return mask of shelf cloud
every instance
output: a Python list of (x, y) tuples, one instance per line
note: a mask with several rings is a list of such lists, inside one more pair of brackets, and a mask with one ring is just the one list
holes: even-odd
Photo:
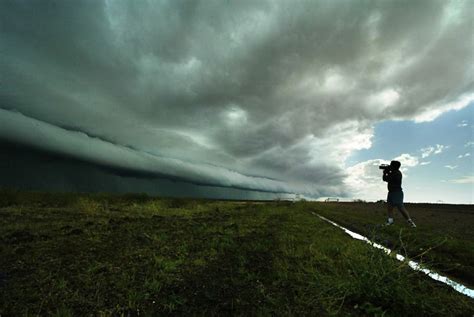
[(114, 173), (129, 173), (135, 177), (175, 179), (200, 185), (234, 188), (265, 192), (300, 193), (313, 197), (349, 194), (346, 160), (354, 151), (371, 147), (374, 124), (381, 121), (406, 119), (421, 122), (433, 120), (445, 112), (462, 109), (474, 100), (473, 55), (472, 35), (474, 7), (470, 1), (386, 1), (382, 2), (300, 1), (12, 1), (0, 1), (0, 138), (9, 141), (108, 167)]

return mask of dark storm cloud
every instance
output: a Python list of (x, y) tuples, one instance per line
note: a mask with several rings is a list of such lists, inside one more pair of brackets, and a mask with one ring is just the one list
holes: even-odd
[[(0, 188), (7, 188), (14, 189), (77, 192), (106, 192), (125, 193), (136, 192), (169, 197), (192, 197), (222, 199), (237, 199), (268, 200), (291, 196), (264, 192), (243, 190), (212, 186), (201, 186), (181, 181), (159, 178), (144, 178), (128, 173), (124, 176), (122, 171), (113, 170), (89, 163), (44, 152), (5, 142), (0, 142), (0, 176)], [(24, 182), (27, 177), (28, 182)]]
[(21, 114), (0, 110), (1, 115), (0, 120), (0, 133), (7, 141), (12, 142), (16, 141), (29, 146), (47, 150), (64, 156), (71, 157), (90, 162), (113, 170), (117, 170), (116, 174), (144, 177), (163, 177), (176, 180), (186, 180), (197, 185), (209, 185), (263, 191), (289, 193), (291, 189), (283, 182), (263, 177), (249, 176), (216, 166), (212, 166), (208, 164), (191, 163), (186, 161), (154, 155), (91, 137), (81, 132), (72, 132), (26, 117)]
[[(344, 194), (344, 161), (351, 151), (369, 147), (373, 124), (379, 120), (396, 119), (430, 120), (446, 111), (462, 108), (474, 99), (472, 28), (474, 10), (472, 1), (128, 1), (30, 1), (0, 1), (0, 108), (9, 110), (0, 112), (2, 137), (83, 159), (138, 173), (167, 176), (204, 184), (269, 191), (299, 191), (315, 195), (328, 192)], [(37, 139), (42, 132), (47, 138)]]

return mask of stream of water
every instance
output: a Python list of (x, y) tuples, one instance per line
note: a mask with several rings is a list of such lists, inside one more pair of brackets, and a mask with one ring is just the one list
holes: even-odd
[[(414, 261), (410, 260), (403, 256), (399, 254), (395, 254), (396, 259), (403, 262), (407, 262), (407, 265), (414, 270), (422, 272), (430, 277), (435, 280), (442, 282), (451, 287), (458, 292), (468, 296), (474, 299), (474, 290), (469, 288), (446, 277), (424, 267), (420, 264)], [(346, 228), (312, 211), (312, 214), (329, 223), (341, 229), (350, 236), (355, 239), (364, 241), (375, 248), (383, 250), (387, 254), (392, 254), (393, 251), (381, 245), (370, 240), (364, 236), (349, 230)]]

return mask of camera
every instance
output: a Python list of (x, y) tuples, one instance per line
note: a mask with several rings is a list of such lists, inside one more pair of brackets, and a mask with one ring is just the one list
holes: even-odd
[(390, 169), (390, 165), (386, 164), (381, 164), (379, 167), (379, 169), (384, 170)]

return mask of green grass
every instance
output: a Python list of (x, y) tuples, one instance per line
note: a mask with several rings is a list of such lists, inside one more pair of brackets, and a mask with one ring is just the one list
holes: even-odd
[(407, 204), (407, 208), (418, 226), (415, 230), (408, 226), (400, 214), (396, 213), (395, 225), (388, 227), (380, 226), (386, 221), (385, 206), (381, 204), (369, 203), (328, 203), (324, 204), (310, 204), (306, 207), (344, 226), (383, 244), (400, 253), (413, 259), (424, 263), (437, 271), (474, 288), (474, 232), (471, 228), (474, 224), (474, 206), (470, 205)]
[(423, 315), (442, 316), (468, 316), (474, 313), (473, 300), (423, 276), (366, 244), (351, 239), (341, 231), (322, 221), (309, 212), (317, 206), (307, 203), (254, 203), (168, 199), (153, 199), (140, 194), (126, 196), (23, 193), (5, 192), (0, 200), (0, 315), (42, 315), (65, 316), (90, 315), (109, 316), (146, 315), (273, 315), (296, 316), (306, 315), (407, 316)]

